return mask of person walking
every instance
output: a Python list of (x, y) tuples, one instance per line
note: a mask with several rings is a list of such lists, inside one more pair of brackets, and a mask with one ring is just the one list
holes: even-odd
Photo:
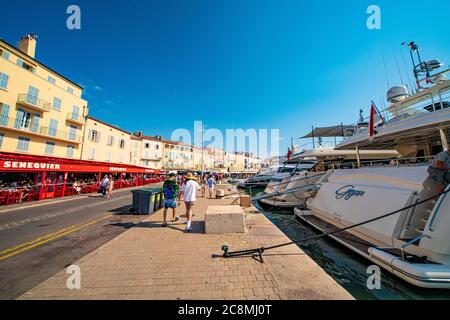
[(111, 198), (112, 197), (112, 193), (114, 186), (114, 180), (112, 175), (111, 174), (109, 178), (108, 193), (108, 198)]
[(212, 194), (214, 193), (216, 185), (216, 181), (212, 175), (207, 179), (207, 184), (209, 192), (209, 197), (212, 198), (213, 198)]
[(107, 175), (105, 175), (103, 179), (101, 181), (100, 186), (101, 192), (103, 197), (106, 197), (107, 189), (109, 186), (109, 179)]
[(164, 218), (163, 227), (167, 227), (167, 217), (168, 209), (170, 208), (172, 209), (173, 217), (172, 222), (175, 222), (179, 219), (176, 216), (177, 199), (179, 192), (179, 187), (174, 174), (172, 172), (165, 181), (163, 185), (164, 197), (164, 212), (163, 216)]
[(192, 225), (193, 207), (196, 200), (196, 192), (202, 189), (192, 174), (193, 173), (188, 173), (185, 178), (185, 182), (182, 186), (181, 190), (181, 194), (184, 199), (185, 204), (186, 208), (186, 219), (187, 217), (185, 233), (192, 231)]

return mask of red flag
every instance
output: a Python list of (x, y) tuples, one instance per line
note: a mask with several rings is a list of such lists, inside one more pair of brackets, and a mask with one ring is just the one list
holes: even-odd
[(288, 148), (287, 158), (289, 161), (292, 154), (292, 152), (290, 148)]
[(375, 129), (378, 126), (384, 123), (384, 119), (383, 118), (378, 111), (374, 103), (375, 102), (372, 102), (370, 114), (370, 118), (369, 135), (369, 139), (370, 143), (374, 139), (377, 132)]

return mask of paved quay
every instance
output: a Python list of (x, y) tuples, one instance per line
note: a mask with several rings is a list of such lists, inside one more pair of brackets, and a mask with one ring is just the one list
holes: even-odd
[[(353, 299), (353, 297), (328, 275), (310, 258), (301, 249), (294, 245), (277, 249), (264, 254), (264, 264), (251, 257), (239, 257), (229, 259), (212, 256), (222, 254), (221, 246), (226, 243), (232, 251), (288, 242), (288, 238), (262, 214), (252, 207), (245, 209), (247, 233), (243, 234), (212, 235), (204, 233), (204, 214), (209, 205), (229, 205), (233, 200), (229, 197), (221, 199), (213, 199), (199, 198), (194, 208), (193, 232), (184, 233), (184, 218), (162, 229), (162, 209), (141, 222), (133, 225), (128, 225), (128, 230), (74, 263), (81, 270), (81, 289), (67, 290), (66, 283), (69, 275), (63, 270), (24, 294), (18, 299), (196, 299), (232, 299), (243, 300), (308, 299), (312, 300), (329, 299)], [(178, 210), (178, 214), (184, 215), (184, 203)]]

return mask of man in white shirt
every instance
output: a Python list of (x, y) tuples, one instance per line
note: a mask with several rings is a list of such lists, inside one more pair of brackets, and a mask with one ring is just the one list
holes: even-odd
[(100, 186), (103, 197), (106, 197), (107, 188), (108, 188), (110, 183), (109, 179), (107, 175), (105, 175), (103, 179), (101, 181)]
[(192, 174), (193, 173), (188, 173), (185, 178), (186, 182), (182, 185), (181, 190), (181, 197), (184, 197), (184, 201), (186, 206), (186, 214), (187, 220), (186, 224), (187, 224), (185, 231), (188, 232), (192, 230), (191, 224), (192, 222), (192, 208), (196, 199), (196, 192), (202, 189)]

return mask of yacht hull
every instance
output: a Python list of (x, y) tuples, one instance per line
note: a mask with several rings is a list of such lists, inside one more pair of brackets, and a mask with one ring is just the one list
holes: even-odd
[[(403, 259), (399, 250), (396, 251), (391, 248), (380, 248), (374, 243), (369, 242), (348, 232), (342, 232), (334, 235), (329, 235), (330, 238), (394, 275), (411, 284), (422, 288), (445, 289), (450, 289), (450, 266), (432, 263), (414, 263)], [(328, 233), (338, 229), (338, 227), (324, 220), (319, 218), (310, 211), (305, 211), (299, 208), (295, 208), (294, 211), (295, 216), (322, 233)]]

